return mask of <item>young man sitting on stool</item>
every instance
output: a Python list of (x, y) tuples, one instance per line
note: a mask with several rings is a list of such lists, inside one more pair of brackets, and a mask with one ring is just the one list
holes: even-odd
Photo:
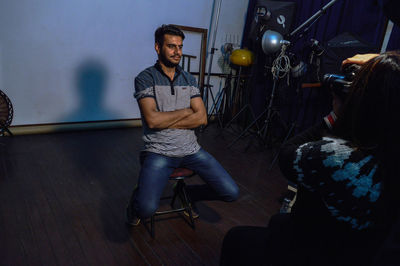
[(179, 65), (182, 54), (184, 35), (180, 29), (171, 25), (163, 25), (155, 31), (155, 49), (158, 55), (158, 60), (155, 65), (143, 70), (135, 79), (135, 95), (140, 107), (143, 125), (144, 150), (140, 153), (141, 161), (141, 169), (137, 185), (133, 192), (127, 208), (127, 223), (131, 225), (138, 225), (141, 219), (148, 218), (156, 212), (161, 196), (171, 174), (175, 168), (182, 167), (191, 169), (203, 179), (206, 184), (189, 186), (187, 188), (191, 201), (219, 199), (225, 201), (233, 201), (238, 198), (239, 190), (233, 179), (214, 157), (201, 148), (197, 141), (194, 129), (207, 123), (207, 115), (196, 80), (191, 74), (183, 70)]

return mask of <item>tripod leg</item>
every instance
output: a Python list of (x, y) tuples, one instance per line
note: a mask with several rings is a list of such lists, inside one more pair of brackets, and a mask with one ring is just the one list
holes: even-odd
[(218, 135), (222, 134), (222, 133), (224, 129), (229, 127), (233, 122), (233, 121), (246, 109), (244, 108), (248, 106), (245, 106), (224, 126), (223, 127), (222, 121), (220, 121), (221, 123), (221, 127), (222, 129)]
[(273, 102), (276, 88), (277, 84), (277, 80), (275, 77), (273, 80), (273, 85), (272, 90), (268, 107), (268, 112), (267, 117), (263, 134), (263, 138), (265, 139), (265, 137), (269, 128), (269, 124), (271, 119), (272, 111)]
[(228, 144), (228, 148), (230, 147), (240, 139), (253, 125), (257, 123), (259, 119), (263, 116), (266, 111), (267, 110), (264, 110), (248, 127), (233, 141), (229, 146)]
[(273, 86), (268, 106), (269, 107), (265, 110), (258, 116), (256, 120), (251, 123), (243, 132), (240, 136), (233, 141), (228, 147), (232, 146), (235, 142), (243, 136), (258, 120), (266, 111), (267, 113), (267, 117), (264, 125), (262, 129), (257, 131), (257, 137), (259, 137), (264, 145), (266, 145), (265, 144), (264, 140), (267, 134), (267, 132), (269, 128), (270, 121), (272, 117), (272, 108), (275, 91), (277, 83), (277, 79), (275, 77), (273, 81)]
[[(214, 102), (210, 112), (208, 116), (207, 120), (209, 120), (213, 113), (213, 112), (217, 110), (218, 103), (220, 102), (221, 97), (223, 93), (221, 90), (221, 92), (218, 96), (217, 94), (217, 97)], [(217, 112), (218, 114), (218, 111)]]
[[(269, 128), (270, 121), (271, 121), (275, 113), (275, 110), (273, 113), (271, 109), (267, 109), (263, 112), (268, 112), (266, 120), (264, 121), (264, 125), (260, 128), (258, 128), (257, 134), (254, 136), (257, 137), (262, 144), (262, 147), (266, 146), (269, 142), (269, 137), (271, 136), (267, 134), (267, 132)], [(250, 141), (248, 145), (245, 150), (247, 151), (249, 148), (251, 144), (254, 137), (250, 140)]]
[(237, 117), (250, 105), (246, 105), (236, 114), (235, 115), (226, 125), (226, 127), (230, 126)]
[[(215, 106), (216, 103), (214, 95), (210, 86), (210, 93), (212, 102), (212, 106)], [(211, 113), (212, 115), (212, 112)]]
[(218, 124), (221, 127), (219, 128), (223, 128), (224, 127), (223, 123), (224, 117), (226, 106), (226, 92), (224, 88), (223, 87), (222, 98), (218, 106), (217, 112)]

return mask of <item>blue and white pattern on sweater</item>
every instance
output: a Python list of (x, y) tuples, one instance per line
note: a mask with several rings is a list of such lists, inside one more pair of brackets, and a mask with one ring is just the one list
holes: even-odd
[(298, 182), (311, 191), (318, 191), (331, 215), (338, 220), (350, 224), (353, 229), (361, 230), (369, 227), (374, 224), (373, 211), (381, 193), (381, 183), (376, 174), (378, 167), (375, 158), (371, 155), (365, 155), (359, 150), (349, 145), (347, 141), (337, 138), (325, 137), (320, 141), (312, 142), (301, 145), (296, 151), (296, 157), (294, 161), (294, 168), (297, 174)]

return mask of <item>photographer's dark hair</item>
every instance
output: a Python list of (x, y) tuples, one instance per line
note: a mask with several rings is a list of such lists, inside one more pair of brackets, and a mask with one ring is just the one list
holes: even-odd
[(164, 37), (165, 34), (179, 36), (183, 39), (182, 40), (186, 39), (184, 34), (180, 29), (175, 26), (168, 24), (170, 25), (166, 25), (164, 24), (158, 28), (157, 29), (155, 32), (155, 43), (157, 43), (161, 46), (163, 45)]
[(337, 121), (334, 126), (334, 135), (350, 141), (358, 148), (377, 157), (379, 162), (379, 172), (383, 178), (382, 202), (384, 205), (384, 217), (395, 215), (398, 211), (400, 200), (400, 193), (397, 191), (400, 186), (400, 162), (399, 158), (400, 148), (400, 132), (399, 128), (400, 120), (400, 110), (399, 106), (400, 98), (400, 52), (387, 52), (370, 60), (362, 66), (351, 85), (348, 96), (340, 113)]

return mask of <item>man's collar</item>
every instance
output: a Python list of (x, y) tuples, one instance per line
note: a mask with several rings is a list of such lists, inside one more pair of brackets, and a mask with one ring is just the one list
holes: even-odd
[[(157, 61), (154, 66), (155, 66), (156, 69), (162, 73), (165, 74), (165, 73), (162, 68), (160, 63), (158, 59)], [(182, 71), (182, 69), (180, 65), (177, 65), (175, 68), (175, 76), (179, 75)]]

